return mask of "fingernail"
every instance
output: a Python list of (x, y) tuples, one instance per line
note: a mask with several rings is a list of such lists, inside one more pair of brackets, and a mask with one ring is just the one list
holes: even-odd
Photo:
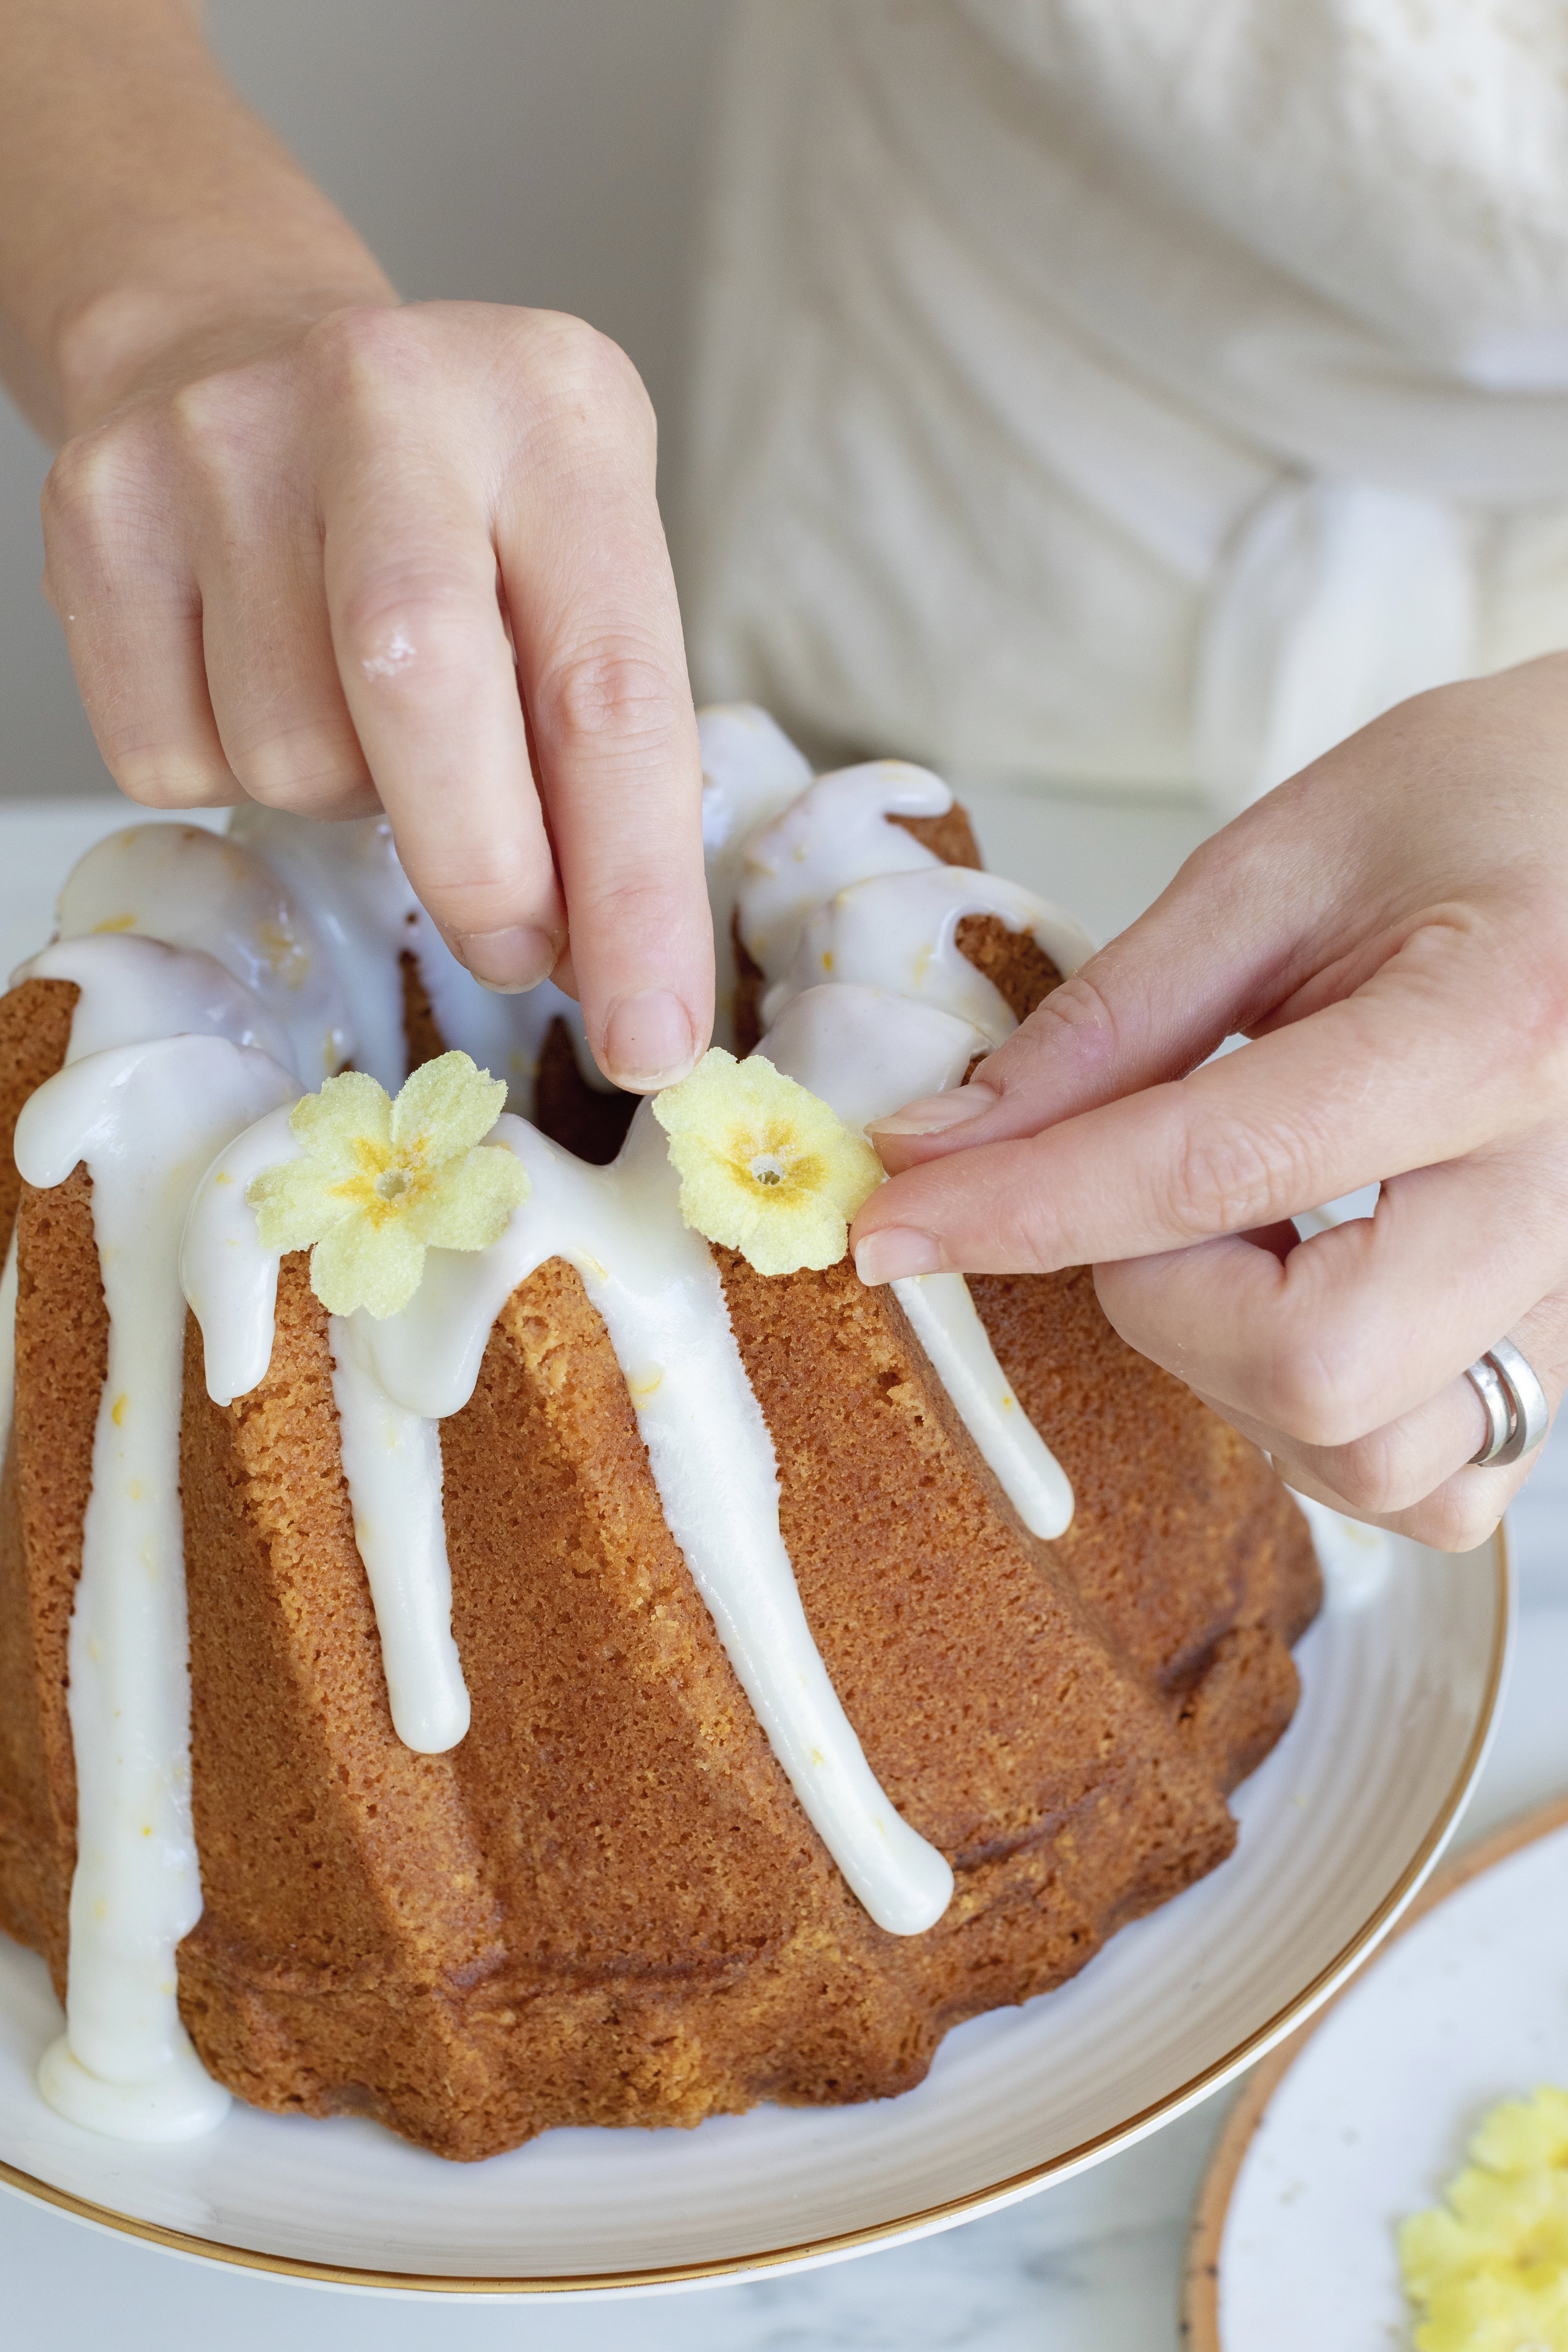
[(559, 958), (560, 943), (537, 927), (520, 926), (480, 934), (448, 935), (448, 942), (458, 961), (481, 985), (494, 992), (521, 992), (532, 988), (547, 978)]
[(919, 1229), (893, 1227), (879, 1230), (863, 1239), (855, 1249), (856, 1270), (862, 1282), (870, 1286), (942, 1271), (944, 1255), (935, 1237)]
[(914, 1101), (891, 1115), (867, 1123), (867, 1135), (921, 1136), (942, 1132), (983, 1116), (1001, 1099), (1000, 1092), (977, 1079), (959, 1088)]
[(622, 1086), (633, 1091), (649, 1091), (676, 1082), (689, 1074), (697, 1057), (692, 1022), (684, 1003), (671, 992), (652, 991), (620, 999), (611, 1010), (605, 1029), (605, 1059), (610, 1076)]

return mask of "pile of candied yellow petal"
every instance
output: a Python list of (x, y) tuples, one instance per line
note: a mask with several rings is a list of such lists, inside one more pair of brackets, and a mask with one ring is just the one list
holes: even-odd
[(1447, 2187), (1446, 2205), (1415, 2215), (1400, 2230), (1399, 2251), (1407, 2292), (1420, 2319), (1414, 2338), (1419, 2352), (1568, 2352), (1568, 2090), (1542, 2086), (1529, 2100), (1503, 2103), (1489, 2113), (1469, 2143), (1470, 2162)]

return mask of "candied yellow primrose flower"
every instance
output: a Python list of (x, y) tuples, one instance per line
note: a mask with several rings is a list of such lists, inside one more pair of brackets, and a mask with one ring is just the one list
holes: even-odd
[(681, 1176), (680, 1204), (685, 1223), (707, 1238), (735, 1248), (763, 1276), (832, 1265), (847, 1251), (847, 1223), (882, 1180), (881, 1167), (870, 1146), (850, 1132), (829, 1106), (757, 1054), (742, 1062), (721, 1048), (711, 1048), (687, 1078), (659, 1093), (652, 1110), (669, 1138), (668, 1157)]
[(507, 1086), (478, 1069), (468, 1055), (452, 1050), (416, 1069), (393, 1100), (368, 1073), (345, 1072), (295, 1105), (289, 1123), (305, 1155), (258, 1172), (246, 1191), (264, 1247), (285, 1252), (310, 1247), (310, 1286), (331, 1313), (345, 1317), (362, 1306), (381, 1319), (406, 1307), (422, 1280), (427, 1247), (476, 1251), (494, 1242), (529, 1191), (528, 1172), (508, 1149), (482, 1144), (504, 1106)]
[(1399, 2252), (1407, 2294), (1422, 2316), (1414, 2337), (1419, 2352), (1568, 2352), (1568, 2091), (1543, 2086), (1529, 2101), (1503, 2103), (1489, 2114), (1469, 2143), (1470, 2162), (1448, 2186), (1446, 2204), (1405, 2221), (1399, 2232)]

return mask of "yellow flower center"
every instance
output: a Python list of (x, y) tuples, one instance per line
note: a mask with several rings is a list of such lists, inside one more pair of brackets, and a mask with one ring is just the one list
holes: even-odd
[(731, 1136), (728, 1156), (735, 1179), (773, 1192), (781, 1191), (798, 1196), (816, 1192), (825, 1181), (826, 1171), (819, 1154), (805, 1149), (780, 1126), (761, 1129), (750, 1127), (736, 1130)]
[(331, 1188), (334, 1195), (357, 1208), (378, 1231), (413, 1208), (430, 1192), (438, 1172), (425, 1164), (422, 1136), (412, 1148), (396, 1149), (363, 1134), (354, 1138), (353, 1148), (360, 1166), (354, 1174), (342, 1179)]

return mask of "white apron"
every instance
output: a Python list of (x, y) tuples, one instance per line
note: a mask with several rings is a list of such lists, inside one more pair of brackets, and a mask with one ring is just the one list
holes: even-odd
[(1568, 7), (1560, 0), (741, 0), (721, 91), (699, 373), (688, 620), (700, 695), (762, 700), (818, 747), (875, 747), (966, 772), (1209, 791), (1237, 806), (1408, 692), (1568, 645)]

